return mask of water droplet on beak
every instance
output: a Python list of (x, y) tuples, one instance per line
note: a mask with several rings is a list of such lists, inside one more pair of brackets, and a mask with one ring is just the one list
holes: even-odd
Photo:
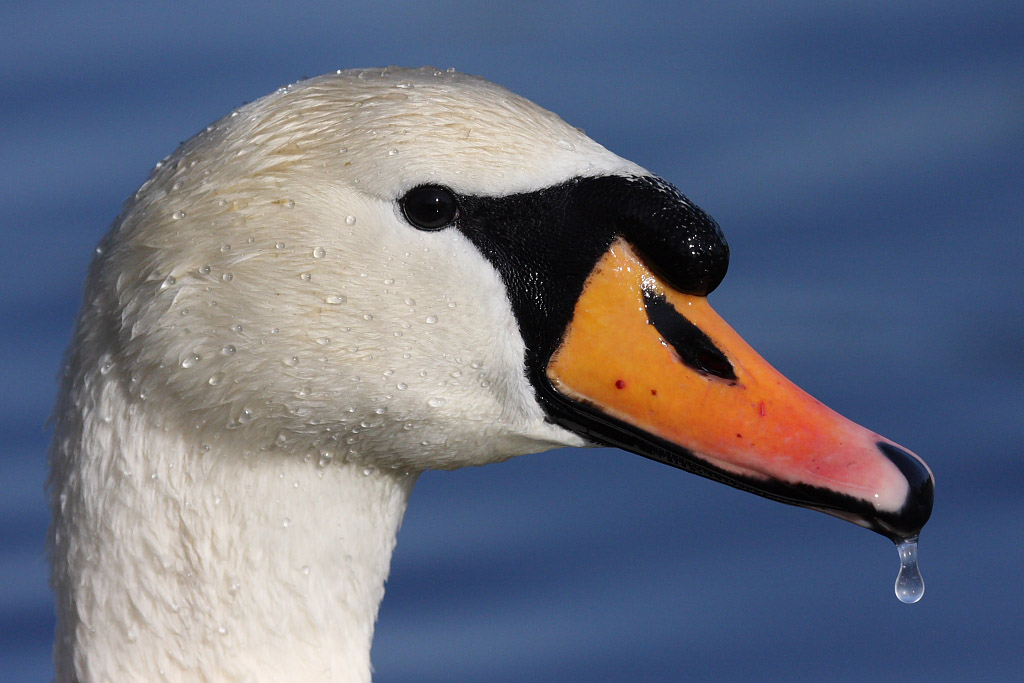
[(900, 560), (900, 570), (895, 583), (895, 593), (900, 601), (907, 604), (912, 604), (918, 602), (924, 594), (925, 585), (918, 566), (918, 537), (911, 538), (902, 540), (897, 546)]

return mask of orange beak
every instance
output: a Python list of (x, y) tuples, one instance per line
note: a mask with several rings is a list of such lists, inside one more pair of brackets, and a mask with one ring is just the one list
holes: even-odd
[(644, 265), (627, 242), (616, 240), (588, 277), (570, 323), (545, 372), (554, 391), (589, 415), (584, 432), (601, 433), (602, 440), (783, 502), (818, 509), (875, 530), (896, 540), (916, 535), (927, 520), (932, 506), (933, 478), (926, 464), (914, 454), (837, 414), (790, 382), (756, 353), (709, 305), (706, 298), (675, 292)]

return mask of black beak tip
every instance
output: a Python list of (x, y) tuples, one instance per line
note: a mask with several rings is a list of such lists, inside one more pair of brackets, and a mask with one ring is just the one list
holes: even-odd
[(896, 542), (919, 535), (920, 531), (929, 519), (932, 511), (934, 496), (934, 480), (932, 474), (923, 461), (909, 452), (893, 444), (885, 442), (877, 442), (878, 448), (900, 471), (908, 482), (908, 493), (902, 508), (894, 513), (882, 515), (878, 522), (880, 527), (879, 531)]

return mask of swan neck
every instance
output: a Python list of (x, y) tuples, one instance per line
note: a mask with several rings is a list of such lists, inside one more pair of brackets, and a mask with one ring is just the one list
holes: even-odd
[(207, 444), (149, 416), (145, 403), (127, 401), (115, 382), (100, 383), (84, 407), (58, 416), (52, 458), (51, 493), (54, 517), (50, 538), (58, 616), (55, 662), (58, 681), (127, 680), (370, 680), (370, 646), (397, 533), (416, 474), (375, 469), (356, 463), (325, 463), (293, 453), (244, 451), (230, 438)]

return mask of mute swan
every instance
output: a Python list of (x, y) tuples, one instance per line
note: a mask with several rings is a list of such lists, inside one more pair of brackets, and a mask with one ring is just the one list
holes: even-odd
[(729, 249), (716, 223), (665, 181), (608, 151), (556, 116), (484, 79), (426, 68), (337, 72), (280, 89), (211, 125), (157, 166), (98, 247), (62, 380), (51, 459), (51, 547), (58, 616), (55, 659), (58, 681), (193, 680), (367, 681), (373, 630), (398, 526), (419, 472), (483, 464), (556, 447), (610, 444), (778, 500), (828, 512), (897, 539), (917, 534), (933, 504), (931, 472), (918, 457), (833, 413), (789, 383), (759, 357), (708, 307), (705, 297), (725, 275)]

